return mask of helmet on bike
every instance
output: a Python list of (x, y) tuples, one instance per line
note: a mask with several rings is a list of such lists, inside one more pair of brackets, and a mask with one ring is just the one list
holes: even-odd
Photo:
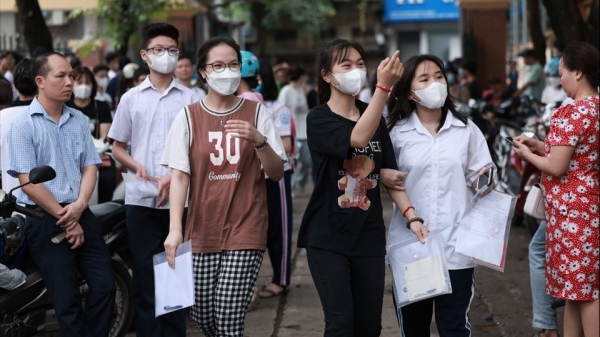
[(25, 247), (24, 242), (24, 225), (25, 221), (23, 215), (16, 215), (12, 217), (0, 220), (0, 262), (10, 268), (14, 266), (20, 259), (23, 253)]
[(241, 54), (242, 58), (241, 63), (242, 64), (241, 69), (241, 78), (255, 77), (258, 75), (259, 69), (259, 61), (257, 57), (252, 53), (242, 49)]

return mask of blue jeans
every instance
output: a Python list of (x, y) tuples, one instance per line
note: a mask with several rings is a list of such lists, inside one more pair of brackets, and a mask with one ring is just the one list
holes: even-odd
[(533, 319), (532, 324), (534, 328), (545, 329), (557, 329), (557, 321), (556, 312), (551, 308), (554, 298), (545, 292), (545, 249), (546, 227), (546, 222), (542, 221), (539, 227), (532, 238), (529, 247), (529, 255), (530, 277), (532, 295), (533, 315)]
[[(297, 187), (304, 188), (308, 181), (309, 177), (308, 173), (310, 168), (312, 167), (312, 161), (306, 138), (301, 140), (296, 140), (300, 144), (298, 160), (298, 164), (300, 164), (292, 176), (292, 191)], [(313, 176), (315, 175), (313, 172)], [(298, 186), (295, 185), (298, 184)]]

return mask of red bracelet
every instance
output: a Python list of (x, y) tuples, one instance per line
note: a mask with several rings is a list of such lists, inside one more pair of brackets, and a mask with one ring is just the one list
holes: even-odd
[(379, 84), (376, 84), (376, 88), (378, 88), (384, 91), (389, 93), (396, 101), (397, 99), (397, 97), (393, 94), (395, 93), (392, 93), (391, 89)]
[(411, 209), (415, 210), (414, 209), (414, 208), (413, 206), (409, 206), (404, 210), (403, 215), (403, 217), (406, 217), (406, 213)]

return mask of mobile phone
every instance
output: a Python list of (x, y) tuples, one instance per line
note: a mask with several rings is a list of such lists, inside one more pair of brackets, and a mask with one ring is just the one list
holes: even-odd
[(477, 188), (480, 189), (484, 187), (482, 186), (488, 186), (489, 188), (492, 184), (493, 180), (493, 168), (488, 168), (488, 170), (478, 177)]
[(514, 142), (512, 137), (505, 137), (506, 140), (514, 147), (518, 147)]

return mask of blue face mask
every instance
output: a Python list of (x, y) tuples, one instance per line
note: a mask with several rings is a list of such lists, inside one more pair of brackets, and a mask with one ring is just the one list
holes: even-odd
[(459, 68), (458, 73), (459, 77), (463, 77), (464, 75), (463, 69), (461, 68)]
[(453, 74), (447, 74), (447, 78), (448, 84), (453, 84), (455, 79), (454, 78)]

